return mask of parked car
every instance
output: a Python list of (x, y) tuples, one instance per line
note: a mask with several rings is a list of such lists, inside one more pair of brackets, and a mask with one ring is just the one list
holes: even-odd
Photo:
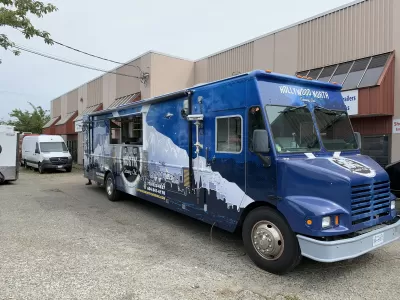
[(39, 173), (43, 173), (47, 170), (64, 169), (68, 172), (71, 172), (72, 168), (72, 159), (64, 140), (60, 135), (41, 135), (37, 136), (25, 136), (22, 143), (22, 155), (23, 165), (26, 167), (30, 167), (38, 169)]

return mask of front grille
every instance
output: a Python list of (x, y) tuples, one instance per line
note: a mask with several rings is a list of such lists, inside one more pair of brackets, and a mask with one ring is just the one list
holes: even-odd
[(379, 217), (386, 216), (390, 214), (390, 185), (389, 181), (383, 181), (371, 184), (367, 184), (352, 186), (351, 212), (352, 216), (352, 224), (354, 225), (370, 221)]
[(68, 163), (68, 158), (64, 157), (53, 157), (55, 158), (50, 158), (50, 162), (54, 165), (63, 165)]

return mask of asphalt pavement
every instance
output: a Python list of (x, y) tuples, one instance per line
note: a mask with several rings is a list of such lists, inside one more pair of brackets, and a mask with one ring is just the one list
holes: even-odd
[(19, 180), (14, 183), (0, 186), (0, 258), (0, 299), (181, 299), (238, 299), (282, 299), (289, 300), (308, 299), (400, 299), (400, 241), (389, 245), (356, 259), (332, 264), (322, 264), (305, 259), (295, 271), (285, 276), (272, 275), (257, 268), (244, 253), (240, 236), (213, 228), (212, 236), (208, 225), (144, 201), (126, 195), (122, 201), (115, 203), (108, 201), (103, 189), (95, 185), (85, 186), (86, 181), (79, 170), (68, 173), (39, 174), (30, 170), (22, 170)]

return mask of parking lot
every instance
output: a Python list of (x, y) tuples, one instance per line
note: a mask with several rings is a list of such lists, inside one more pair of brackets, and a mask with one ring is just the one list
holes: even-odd
[(400, 241), (354, 260), (332, 264), (322, 264), (305, 259), (294, 272), (284, 276), (277, 276), (258, 270), (244, 253), (240, 237), (214, 228), (210, 237), (210, 226), (146, 202), (126, 196), (123, 201), (113, 203), (108, 201), (104, 191), (95, 185), (85, 186), (86, 181), (79, 170), (68, 173), (39, 174), (31, 170), (21, 170), (20, 178), (16, 183), (0, 186), (0, 244), (0, 299), (210, 299), (377, 299), (400, 299)]

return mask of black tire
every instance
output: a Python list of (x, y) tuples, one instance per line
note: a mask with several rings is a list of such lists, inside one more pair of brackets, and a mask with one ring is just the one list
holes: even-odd
[(111, 172), (107, 174), (105, 181), (105, 188), (107, 196), (109, 200), (114, 202), (119, 200), (120, 198), (120, 193), (116, 188), (115, 181), (114, 177)]
[(24, 168), (27, 169), (28, 169), (28, 166), (26, 160), (24, 160), (23, 163)]
[(67, 173), (70, 173), (72, 171), (72, 167), (67, 168), (65, 169)]
[[(255, 264), (260, 268), (268, 272), (279, 275), (287, 273), (293, 270), (301, 262), (301, 251), (296, 236), (284, 218), (276, 211), (272, 208), (265, 207), (261, 207), (253, 210), (247, 215), (242, 228), (242, 236), (246, 253)], [(262, 253), (260, 252), (272, 251), (274, 255), (267, 257), (269, 253)]]
[(41, 174), (43, 174), (45, 171), (42, 166), (40, 162), (38, 164), (38, 172)]

